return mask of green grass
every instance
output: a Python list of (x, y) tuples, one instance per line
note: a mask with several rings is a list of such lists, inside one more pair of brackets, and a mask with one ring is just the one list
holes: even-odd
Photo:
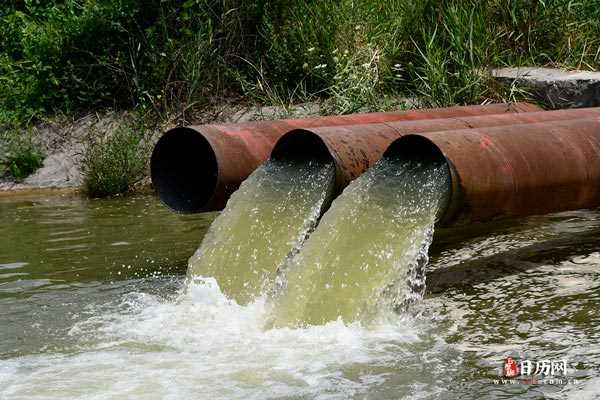
[(29, 131), (23, 134), (17, 134), (18, 130), (4, 130), (0, 135), (0, 177), (8, 178), (19, 182), (23, 180), (42, 166), (45, 155), (40, 144), (36, 142), (33, 134)]
[(320, 97), (326, 100), (328, 112), (339, 113), (385, 109), (390, 97), (418, 97), (422, 105), (437, 106), (477, 103), (492, 100), (515, 100), (516, 91), (495, 85), (489, 74), (490, 67), (510, 65), (548, 65), (569, 68), (597, 69), (600, 65), (600, 1), (504, 0), (450, 0), (441, 2), (428, 0), (392, 0), (384, 2), (374, 0), (342, 1), (316, 2), (288, 1), (284, 10), (267, 10), (262, 38), (269, 49), (260, 55), (260, 74), (245, 76), (246, 82), (254, 80), (258, 84), (244, 86), (252, 88), (260, 100), (277, 104), (286, 99), (290, 102)]
[(82, 160), (83, 188), (90, 197), (107, 197), (129, 192), (145, 177), (147, 168), (150, 150), (145, 138), (145, 129), (141, 124), (127, 123), (117, 127), (114, 131), (109, 134), (102, 133), (92, 130), (88, 136), (89, 140), (85, 147)]
[[(412, 98), (425, 107), (515, 100), (525, 96), (519, 88), (499, 86), (489, 76), (490, 67), (530, 65), (597, 70), (600, 66), (600, 0), (289, 0), (285, 1), (199, 0), (67, 0), (27, 1), (8, 0), (0, 10), (0, 131), (12, 126), (25, 127), (56, 114), (71, 116), (104, 109), (131, 110), (160, 122), (167, 120), (185, 125), (209, 106), (231, 101), (280, 106), (286, 114), (296, 102), (320, 102), (322, 112), (338, 114), (403, 107), (403, 98)], [(106, 141), (91, 139), (84, 159), (87, 191), (93, 196), (127, 192), (144, 174), (147, 154), (139, 127), (123, 127)], [(27, 137), (0, 143), (0, 174), (22, 179), (41, 165), (43, 155)]]
[(0, 123), (27, 124), (57, 112), (71, 114), (105, 108), (134, 109), (153, 114), (158, 120), (173, 119), (181, 123), (189, 122), (196, 111), (230, 99), (285, 107), (303, 101), (322, 101), (327, 112), (340, 113), (385, 109), (400, 97), (418, 97), (422, 104), (440, 106), (512, 99), (513, 91), (494, 86), (487, 71), (490, 67), (510, 65), (546, 65), (594, 70), (600, 68), (600, 0), (307, 0), (268, 1), (214, 0), (51, 0), (42, 2), (9, 0), (0, 13)]

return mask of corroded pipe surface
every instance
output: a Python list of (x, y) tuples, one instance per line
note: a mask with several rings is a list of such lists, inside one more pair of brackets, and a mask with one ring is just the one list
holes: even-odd
[(495, 220), (501, 218), (541, 214), (600, 206), (600, 117), (585, 119), (558, 121), (497, 127), (406, 135), (396, 140), (385, 153), (384, 157), (443, 157), (447, 160), (452, 179), (452, 192), (448, 206), (440, 217), (439, 225), (444, 226)]
[(249, 174), (267, 159), (276, 141), (285, 133), (296, 128), (377, 123), (404, 120), (419, 120), (463, 116), (540, 111), (539, 107), (526, 103), (498, 104), (403, 111), (396, 112), (360, 114), (315, 118), (252, 122), (237, 124), (216, 124), (175, 128), (165, 133), (155, 146), (151, 160), (151, 174), (153, 186), (164, 204), (176, 211), (187, 213), (222, 209), (230, 195)]
[(600, 117), (600, 108), (591, 108), (587, 109), (565, 110), (554, 111), (489, 115), (413, 121), (398, 121), (374, 124), (325, 127), (298, 129), (288, 132), (275, 144), (271, 157), (288, 159), (303, 153), (314, 154), (319, 145), (319, 154), (328, 152), (336, 164), (336, 185), (339, 192), (351, 181), (360, 175), (381, 157), (392, 142), (403, 135), (430, 132), (490, 127), (551, 121), (570, 120), (593, 117)]

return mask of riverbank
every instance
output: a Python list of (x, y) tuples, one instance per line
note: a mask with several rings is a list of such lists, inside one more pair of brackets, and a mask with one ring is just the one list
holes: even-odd
[[(139, 122), (140, 116), (130, 112), (109, 112), (89, 114), (77, 119), (57, 118), (39, 123), (18, 134), (29, 135), (44, 154), (43, 165), (32, 174), (20, 181), (8, 176), (0, 177), (0, 193), (17, 191), (19, 192), (58, 189), (82, 191), (84, 183), (85, 159), (86, 151), (92, 143), (106, 143), (120, 127)], [(298, 118), (324, 114), (319, 103), (307, 103), (288, 107), (235, 105), (227, 104), (207, 110), (190, 118), (192, 120), (183, 124), (197, 124), (214, 122), (231, 123), (259, 120), (296, 117)], [(158, 123), (144, 123), (144, 149), (150, 149), (164, 131), (180, 124), (175, 120), (167, 119)], [(142, 192), (150, 190), (149, 171), (145, 168), (141, 181), (136, 183), (135, 192)], [(148, 154), (140, 154), (139, 156), (147, 159)]]
[(127, 113), (106, 113), (102, 115), (96, 114), (90, 114), (76, 120), (68, 120), (64, 118), (58, 118), (51, 121), (46, 121), (36, 125), (26, 131), (19, 134), (24, 135), (29, 135), (45, 155), (42, 167), (20, 182), (7, 175), (0, 183), (0, 191), (18, 191), (55, 188), (79, 188), (82, 184), (81, 164), (83, 151), (93, 128), (104, 135), (109, 135), (117, 125), (123, 122), (127, 117)]
[[(77, 119), (57, 118), (37, 124), (22, 134), (31, 134), (46, 156), (41, 167), (22, 181), (4, 178), (0, 180), (0, 192), (46, 189), (65, 189), (81, 191), (84, 181), (85, 153), (91, 142), (103, 144), (121, 127), (133, 123), (141, 117), (132, 112), (109, 112), (89, 114)], [(600, 73), (588, 71), (570, 71), (547, 68), (503, 68), (490, 71), (497, 82), (508, 90), (519, 91), (529, 101), (535, 101), (547, 109), (590, 107), (600, 105)], [(191, 117), (189, 122), (166, 118), (158, 123), (144, 123), (143, 133), (145, 146), (136, 152), (144, 151), (148, 153), (139, 155), (146, 163), (149, 151), (164, 131), (178, 125), (209, 123), (213, 122), (232, 123), (256, 120), (314, 116), (327, 114), (329, 110), (323, 103), (314, 102), (296, 105), (280, 106), (256, 106), (228, 104), (213, 107)], [(416, 99), (398, 98), (393, 103), (396, 109), (403, 108), (417, 108), (422, 106)], [(134, 191), (150, 191), (147, 166), (135, 186)]]
[[(538, 99), (551, 108), (587, 105), (600, 94), (597, 86), (582, 87), (580, 77), (570, 76), (575, 69), (594, 71), (600, 69), (600, 20), (594, 2), (464, 1), (437, 2), (428, 0), (308, 2), (295, 0), (281, 3), (210, 0), (170, 1), (68, 2), (53, 0), (42, 2), (12, 2), (0, 10), (0, 176), (14, 176), (15, 180), (0, 183), (2, 190), (22, 190), (32, 187), (88, 187), (90, 195), (118, 194), (144, 182), (146, 157), (153, 140), (168, 127), (196, 122), (237, 121), (238, 108), (253, 104), (265, 105), (254, 119), (297, 116), (294, 104), (319, 104), (314, 114), (341, 114), (399, 109), (403, 98), (417, 98), (420, 106), (434, 107)], [(521, 71), (521, 66), (563, 68), (569, 77), (546, 92), (515, 78), (514, 70), (495, 75), (490, 69), (508, 65)], [(563, 102), (563, 92), (573, 83), (580, 96), (573, 102)]]

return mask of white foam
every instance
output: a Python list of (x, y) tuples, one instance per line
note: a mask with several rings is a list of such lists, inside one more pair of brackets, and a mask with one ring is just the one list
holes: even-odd
[(385, 380), (387, 375), (371, 366), (393, 364), (402, 353), (409, 354), (411, 345), (420, 341), (414, 319), (403, 317), (383, 322), (377, 327), (368, 329), (357, 323), (347, 325), (339, 321), (301, 329), (288, 328), (267, 330), (262, 328), (266, 311), (264, 298), (245, 307), (223, 297), (214, 279), (197, 278), (176, 300), (166, 300), (149, 294), (137, 293), (126, 295), (116, 308), (75, 325), (69, 333), (79, 339), (79, 348), (72, 352), (63, 354), (40, 354), (4, 361), (0, 369), (0, 398), (87, 399), (152, 398), (177, 399), (186, 398), (245, 399), (299, 395), (313, 396), (319, 394), (339, 398), (366, 391), (369, 387)]

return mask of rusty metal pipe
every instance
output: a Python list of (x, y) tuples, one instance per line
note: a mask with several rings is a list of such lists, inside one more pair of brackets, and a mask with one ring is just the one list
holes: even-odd
[(318, 154), (329, 153), (331, 159), (336, 163), (336, 188), (338, 192), (372, 165), (381, 157), (393, 141), (404, 135), (440, 131), (446, 131), (533, 123), (549, 121), (571, 120), (592, 117), (600, 117), (600, 108), (490, 115), (413, 121), (398, 121), (374, 124), (297, 129), (284, 134), (275, 145), (271, 157), (277, 159), (291, 159), (305, 153), (314, 157)]
[(151, 175), (153, 186), (164, 204), (176, 211), (186, 213), (216, 210), (222, 209), (230, 195), (249, 174), (267, 159), (276, 141), (285, 133), (294, 129), (327, 126), (376, 123), (403, 120), (418, 120), (462, 116), (539, 111), (539, 107), (526, 103), (499, 104), (379, 113), (360, 114), (303, 119), (251, 122), (236, 124), (215, 124), (175, 128), (166, 132), (155, 146), (151, 159)]
[(592, 118), (441, 132), (434, 132), (408, 135), (397, 139), (386, 151), (383, 157), (412, 157), (445, 159), (449, 167), (452, 183), (451, 195), (447, 206), (439, 216), (438, 225), (444, 226), (496, 220), (503, 218), (541, 214), (600, 206), (600, 117), (596, 116)]

